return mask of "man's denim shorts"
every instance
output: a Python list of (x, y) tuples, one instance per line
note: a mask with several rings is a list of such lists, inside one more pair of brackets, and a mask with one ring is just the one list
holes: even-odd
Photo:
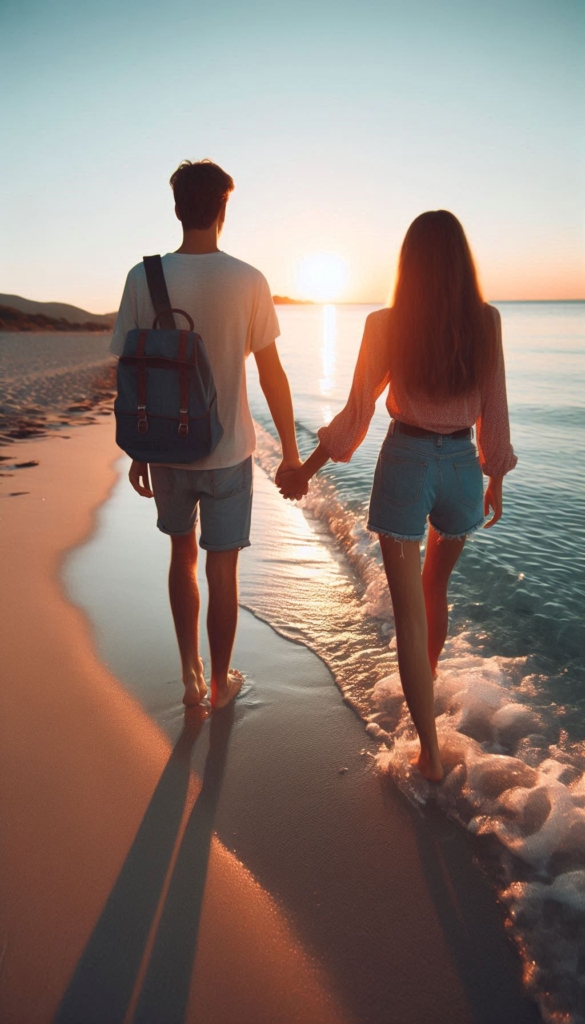
[(427, 517), (436, 532), (448, 539), (463, 538), (478, 529), (484, 521), (483, 506), (483, 475), (474, 443), (468, 438), (451, 438), (440, 434), (418, 437), (400, 433), (398, 424), (392, 424), (381, 449), (376, 468), (369, 508), (368, 529), (373, 532), (393, 537), (398, 540), (422, 540), (425, 533)]
[(194, 529), (197, 519), (198, 505), (201, 510), (201, 527), (200, 546), (207, 551), (224, 551), (238, 549), (249, 546), (253, 484), (253, 461), (251, 456), (239, 464), (228, 468), (208, 470), (179, 469), (151, 464), (150, 471), (153, 490), (158, 513), (157, 527), (164, 533), (174, 536), (186, 535)]

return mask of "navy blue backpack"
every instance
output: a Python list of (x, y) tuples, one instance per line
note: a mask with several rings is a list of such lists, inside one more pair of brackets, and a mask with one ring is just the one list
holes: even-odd
[[(143, 257), (147, 279), (155, 314), (152, 329), (134, 329), (128, 332), (117, 370), (117, 395), (114, 406), (116, 422), (116, 444), (135, 460), (150, 463), (191, 463), (208, 455), (213, 451), (223, 434), (217, 411), (217, 395), (208, 359), (202, 339), (195, 331), (192, 318), (182, 310), (171, 308), (160, 256)], [(189, 322), (189, 330), (176, 329), (174, 313), (181, 314)]]

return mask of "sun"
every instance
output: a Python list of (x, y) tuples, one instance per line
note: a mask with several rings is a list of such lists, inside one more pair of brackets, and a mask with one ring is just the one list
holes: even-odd
[(348, 271), (346, 263), (338, 254), (330, 252), (323, 252), (307, 255), (299, 260), (297, 266), (297, 287), (302, 297), (317, 302), (329, 303), (338, 299), (343, 292), (347, 281)]

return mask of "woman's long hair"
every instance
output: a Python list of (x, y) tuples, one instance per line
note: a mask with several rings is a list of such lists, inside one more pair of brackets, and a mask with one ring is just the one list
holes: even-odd
[(391, 372), (408, 391), (429, 397), (446, 398), (461, 395), (479, 386), (494, 365), (497, 354), (495, 328), (480, 291), (473, 259), (463, 228), (455, 216), (447, 210), (425, 212), (415, 219), (407, 231), (401, 250), (393, 303), (392, 332), (390, 351)]

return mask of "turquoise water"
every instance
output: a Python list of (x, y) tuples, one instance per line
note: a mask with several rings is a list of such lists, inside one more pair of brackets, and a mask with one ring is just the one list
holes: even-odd
[[(479, 531), (466, 545), (450, 586), (450, 634), (435, 686), (435, 711), (446, 778), (434, 792), (409, 766), (417, 745), (398, 679), (392, 613), (376, 540), (364, 528), (375, 462), (389, 422), (382, 395), (366, 439), (348, 465), (327, 465), (301, 504), (312, 544), (299, 526), (265, 544), (266, 571), (242, 588), (244, 602), (287, 636), (304, 642), (326, 660), (347, 700), (364, 719), (368, 733), (380, 742), (378, 764), (420, 808), (431, 799), (481, 840), (478, 850), (509, 913), (510, 929), (524, 959), (526, 983), (538, 1001), (544, 1021), (585, 1024), (585, 626), (583, 614), (585, 591), (585, 303), (497, 303), (502, 316), (512, 440), (520, 462), (504, 483), (504, 517), (491, 531)], [(374, 306), (280, 308), (280, 353), (291, 382), (301, 451), (306, 455), (316, 443), (316, 431), (345, 405), (366, 315)], [(252, 367), (248, 376), (251, 407), (259, 425), (258, 462), (271, 473), (279, 461), (267, 408)], [(329, 552), (329, 562), (314, 555), (320, 546)]]

